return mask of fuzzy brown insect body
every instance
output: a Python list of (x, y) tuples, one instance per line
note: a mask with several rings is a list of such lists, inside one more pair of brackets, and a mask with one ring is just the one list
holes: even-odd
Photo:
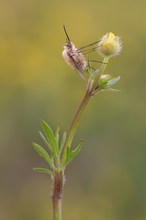
[(66, 40), (66, 44), (64, 45), (64, 49), (62, 53), (62, 55), (67, 64), (77, 71), (83, 79), (85, 79), (83, 75), (83, 72), (86, 70), (87, 66), (87, 62), (81, 51), (78, 50), (72, 42), (71, 42), (69, 37), (65, 28), (65, 27), (64, 25), (64, 30), (67, 38)]
[(66, 62), (76, 70), (81, 73), (82, 73), (86, 70), (87, 64), (87, 62), (84, 57), (82, 53), (80, 52), (78, 52), (77, 48), (75, 46), (72, 42), (69, 42), (69, 44), (67, 43), (65, 44), (64, 49), (62, 54)]

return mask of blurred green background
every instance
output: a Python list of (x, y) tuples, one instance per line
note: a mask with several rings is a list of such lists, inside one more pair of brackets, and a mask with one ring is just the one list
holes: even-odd
[(86, 83), (72, 70), (65, 63), (61, 54), (65, 41), (65, 37), (62, 26), (65, 24), (72, 40), (79, 47), (95, 41), (104, 34), (110, 31), (121, 36), (123, 43), (123, 51), (119, 57), (111, 59), (106, 72), (121, 75), (121, 81), (114, 86), (122, 91), (118, 93), (104, 92), (94, 98), (83, 117), (74, 141), (75, 145), (83, 137), (85, 141), (84, 147), (80, 154), (67, 169), (63, 205), (63, 219), (77, 220), (81, 219), (118, 220), (146, 220), (146, 115), (146, 105), (145, 100), (146, 88), (145, 84), (146, 78), (145, 70), (146, 66), (145, 50), (146, 46), (146, 31), (145, 27), (146, 17), (145, 9), (146, 4), (144, 0), (135, 1), (95, 0), (74, 1), (44, 0), (0, 0), (0, 130), (0, 220), (46, 220), (52, 218), (52, 210), (50, 197), (51, 181), (47, 175), (33, 172), (32, 168), (47, 165), (34, 151), (32, 147), (32, 140), (41, 144), (38, 132), (40, 128), (40, 119), (44, 119), (55, 129), (59, 125), (62, 132), (68, 129), (71, 119), (84, 93)]

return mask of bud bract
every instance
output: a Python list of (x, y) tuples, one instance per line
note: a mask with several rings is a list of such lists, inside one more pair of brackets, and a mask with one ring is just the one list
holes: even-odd
[(108, 89), (110, 89), (112, 85), (116, 84), (120, 79), (120, 76), (112, 76), (109, 74), (104, 74), (103, 76), (102, 74), (98, 82), (98, 90), (101, 91)]

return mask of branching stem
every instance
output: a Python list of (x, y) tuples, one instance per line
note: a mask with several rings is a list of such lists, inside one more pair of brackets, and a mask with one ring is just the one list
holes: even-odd
[[(95, 77), (94, 79), (90, 78), (89, 79), (86, 90), (85, 94), (75, 114), (71, 123), (71, 125), (68, 132), (66, 141), (63, 148), (61, 156), (61, 164), (63, 165), (66, 158), (66, 151), (68, 147), (70, 148), (75, 134), (79, 124), (81, 116), (82, 116), (88, 104), (96, 92), (98, 85), (98, 81), (101, 75), (103, 74), (108, 62), (108, 58), (104, 58), (103, 62), (101, 65), (100, 70), (95, 73)], [(62, 218), (61, 211), (62, 197), (62, 193), (64, 178), (64, 169), (66, 168), (62, 168), (62, 172), (59, 171), (54, 174), (53, 177), (53, 189), (52, 193), (53, 213), (53, 220), (61, 220)]]

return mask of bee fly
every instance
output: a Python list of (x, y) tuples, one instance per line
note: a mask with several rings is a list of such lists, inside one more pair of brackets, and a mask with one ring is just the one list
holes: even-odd
[(95, 42), (86, 46), (82, 47), (78, 49), (75, 46), (71, 41), (66, 30), (65, 26), (63, 26), (65, 34), (66, 34), (66, 44), (64, 45), (64, 49), (62, 53), (62, 55), (67, 64), (77, 71), (84, 80), (85, 80), (85, 76), (84, 78), (83, 73), (87, 68), (87, 64), (88, 65), (86, 60), (83, 54), (84, 53), (88, 53), (96, 50), (97, 46), (93, 47), (95, 48), (91, 48), (85, 49), (88, 47), (96, 44), (99, 42)]

